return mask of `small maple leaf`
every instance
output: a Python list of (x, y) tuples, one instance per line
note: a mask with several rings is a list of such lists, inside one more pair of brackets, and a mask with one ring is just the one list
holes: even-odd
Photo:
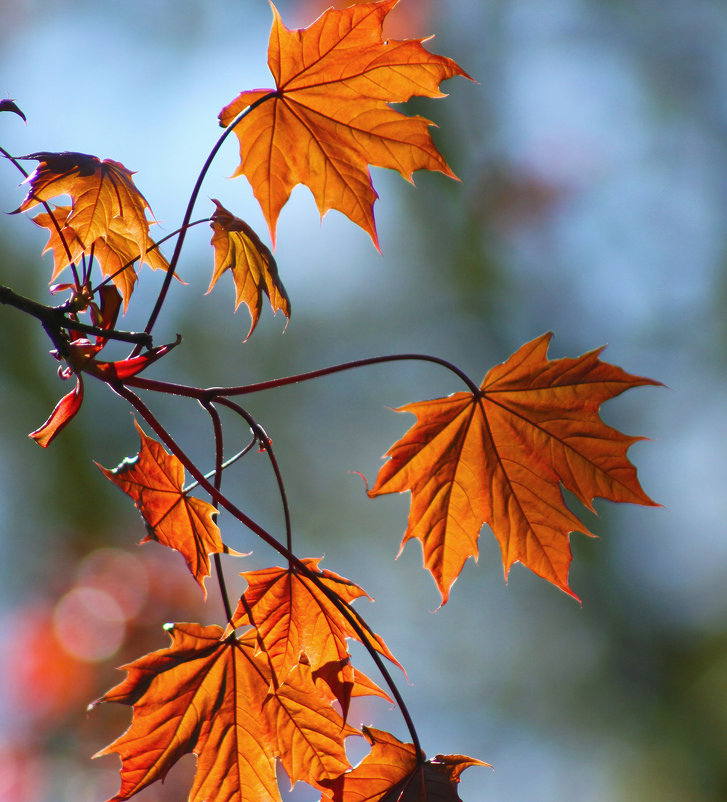
[(411, 490), (412, 498), (408, 527), (401, 546), (414, 537), (422, 541), (425, 566), (432, 572), (445, 604), (451, 587), (468, 557), (478, 557), (477, 539), (483, 523), (489, 524), (502, 549), (505, 577), (516, 560), (573, 596), (567, 580), (571, 557), (569, 534), (575, 530), (591, 534), (564, 504), (561, 483), (592, 511), (595, 496), (614, 501), (657, 506), (642, 490), (626, 452), (633, 443), (644, 438), (627, 436), (604, 424), (598, 415), (600, 404), (632, 387), (662, 383), (623, 372), (620, 368), (598, 360), (602, 347), (575, 358), (547, 360), (547, 350), (552, 334), (545, 334), (524, 345), (506, 361), (487, 372), (478, 394), (459, 392), (445, 398), (409, 404), (397, 410), (415, 414), (417, 422), (386, 454), (390, 459), (383, 465), (369, 496)]
[[(304, 654), (313, 671), (317, 672), (328, 664), (328, 668), (317, 675), (327, 681), (343, 709), (345, 719), (354, 685), (354, 670), (351, 665), (346, 638), (361, 639), (351, 624), (326, 595), (310, 578), (295, 568), (274, 567), (240, 574), (249, 584), (233, 616), (232, 629), (253, 624), (278, 680), (282, 682)], [(330, 571), (317, 569), (320, 559), (307, 558), (302, 561), (324, 587), (333, 592), (347, 607), (354, 599), (369, 595), (357, 585)], [(362, 624), (370, 645), (403, 670), (382, 639)]]
[(470, 78), (453, 60), (427, 52), (418, 39), (383, 41), (382, 22), (399, 0), (382, 0), (340, 10), (330, 9), (305, 30), (286, 29), (275, 7), (267, 61), (276, 83), (275, 90), (244, 91), (218, 115), (222, 126), (228, 126), (240, 112), (267, 95), (271, 97), (234, 128), (240, 143), (240, 164), (233, 176), (246, 175), (266, 217), (274, 244), (278, 214), (296, 184), (306, 184), (313, 192), (321, 217), (330, 209), (338, 209), (369, 233), (378, 248), (373, 209), (377, 195), (371, 183), (369, 165), (394, 169), (411, 182), (414, 170), (425, 169), (455, 176), (433, 144), (427, 128), (433, 123), (421, 117), (405, 117), (387, 104), (408, 101), (412, 96), (443, 97), (438, 84), (457, 75)]
[[(68, 366), (59, 370), (60, 377), (66, 380), (76, 375), (76, 387), (61, 399), (43, 425), (28, 435), (43, 447), (48, 447), (51, 442), (70, 422), (80, 409), (83, 399), (83, 372), (105, 381), (123, 380), (132, 377), (169, 352), (178, 342), (153, 348), (138, 356), (116, 361), (100, 361), (95, 358), (109, 340), (104, 335), (95, 336), (93, 343), (81, 333), (72, 331), (70, 335), (71, 341), (67, 346), (67, 352), (63, 357), (56, 351), (50, 352), (58, 359), (66, 359)], [(94, 301), (90, 305), (92, 322), (98, 329), (113, 330), (120, 309), (121, 299), (119, 292), (112, 286), (103, 286), (98, 291), (101, 301), (100, 308)]]
[[(49, 231), (49, 239), (42, 253), (52, 251), (54, 264), (51, 282), (69, 265), (78, 261), (84, 253), (92, 253), (105, 277), (110, 277), (122, 296), (126, 308), (137, 278), (132, 263), (139, 259), (139, 249), (137, 243), (125, 233), (125, 225), (120, 218), (113, 218), (104, 236), (97, 238), (87, 248), (76, 232), (67, 222), (72, 214), (72, 206), (57, 206), (53, 211), (53, 216), (44, 212), (34, 216), (33, 222)], [(168, 270), (169, 264), (150, 239), (150, 249), (143, 259), (153, 269)]]
[(118, 752), (122, 760), (120, 792), (109, 802), (125, 800), (158, 779), (162, 779), (183, 754), (194, 752), (198, 764), (189, 802), (281, 802), (275, 775), (276, 758), (280, 759), (293, 785), (300, 779), (321, 789), (321, 782), (332, 780), (350, 767), (345, 755), (343, 739), (359, 732), (346, 725), (327, 700), (321, 699), (311, 677), (310, 668), (303, 663), (288, 675), (286, 682), (273, 690), (271, 672), (265, 659), (256, 655), (254, 630), (236, 639), (233, 635), (223, 640), (221, 627), (185, 623), (168, 626), (172, 646), (149, 654), (124, 667), (128, 674), (125, 680), (91, 705), (112, 701), (133, 706), (134, 714), (130, 729), (94, 757)]
[(92, 252), (98, 240), (105, 240), (110, 250), (125, 258), (123, 264), (134, 259), (148, 263), (153, 267), (167, 267), (155, 251), (149, 251), (153, 244), (149, 234), (149, 222), (146, 217), (147, 201), (135, 186), (132, 172), (119, 163), (108, 159), (102, 161), (95, 156), (72, 152), (51, 153), (39, 152), (21, 158), (38, 160), (38, 166), (25, 182), (29, 184), (29, 192), (16, 212), (24, 212), (59, 195), (69, 195), (72, 201), (71, 210), (62, 224), (72, 230), (69, 240), (73, 245), (70, 256), (64, 255), (68, 263)]
[(482, 761), (461, 755), (439, 755), (427, 762), (423, 754), (417, 755), (414, 745), (403, 743), (387, 732), (363, 726), (364, 735), (372, 746), (370, 753), (354, 769), (327, 783), (328, 789), (322, 797), (321, 802), (425, 802), (459, 802), (457, 787), (462, 771), (473, 766), (490, 766)]
[(248, 307), (252, 321), (246, 340), (250, 337), (260, 317), (263, 293), (267, 295), (274, 313), (281, 311), (290, 320), (290, 301), (278, 274), (277, 264), (272, 254), (246, 222), (234, 216), (217, 201), (213, 200), (217, 207), (211, 218), (213, 233), (211, 243), (214, 248), (215, 260), (213, 275), (207, 293), (211, 291), (219, 278), (228, 269), (232, 271), (236, 292), (235, 311), (243, 301)]
[(148, 534), (140, 543), (154, 540), (180, 552), (206, 597), (205, 579), (210, 573), (209, 553), (238, 553), (230, 549), (222, 542), (219, 529), (215, 521), (217, 510), (212, 504), (189, 495), (183, 488), (185, 476), (183, 464), (173, 455), (168, 454), (160, 443), (145, 434), (139, 425), (135, 422), (141, 441), (140, 451), (135, 458), (125, 460), (113, 470), (98, 466), (106, 476), (132, 498), (147, 527)]

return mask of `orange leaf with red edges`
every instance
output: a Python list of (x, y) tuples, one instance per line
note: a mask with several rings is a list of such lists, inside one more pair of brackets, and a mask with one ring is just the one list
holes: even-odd
[(477, 539), (483, 523), (489, 524), (502, 549), (505, 575), (516, 560), (573, 596), (567, 580), (571, 557), (569, 534), (575, 530), (591, 534), (565, 504), (560, 483), (590, 509), (596, 496), (614, 501), (656, 506), (640, 487), (635, 469), (625, 455), (631, 444), (644, 438), (627, 436), (604, 424), (599, 415), (600, 404), (630, 388), (661, 383), (631, 374), (598, 359), (602, 347), (574, 359), (547, 360), (547, 350), (552, 334), (545, 334), (523, 346), (505, 362), (489, 371), (477, 394), (460, 392), (441, 399), (409, 404), (397, 410), (414, 413), (418, 422), (389, 451), (369, 496), (411, 490), (412, 498), (408, 527), (401, 546), (414, 537), (422, 541), (425, 566), (432, 572), (445, 604), (451, 587), (468, 557), (478, 557)]
[(275, 7), (267, 61), (277, 88), (243, 92), (219, 114), (220, 124), (227, 127), (242, 111), (267, 95), (271, 95), (234, 128), (240, 143), (240, 164), (234, 175), (245, 175), (250, 182), (270, 228), (273, 243), (278, 215), (295, 185), (304, 184), (311, 188), (321, 216), (330, 209), (338, 209), (369, 233), (378, 248), (373, 209), (377, 195), (371, 183), (369, 165), (395, 169), (410, 182), (414, 170), (425, 169), (455, 176), (433, 144), (427, 128), (433, 123), (421, 117), (405, 117), (387, 104), (405, 102), (414, 96), (443, 97), (438, 84), (457, 75), (469, 77), (453, 60), (429, 53), (417, 39), (383, 41), (381, 24), (398, 0), (382, 0), (339, 10), (330, 9), (305, 30), (290, 30), (284, 26)]
[(403, 743), (385, 731), (363, 727), (363, 733), (372, 746), (370, 753), (351, 771), (331, 782), (322, 797), (321, 802), (460, 802), (457, 787), (462, 771), (473, 766), (490, 766), (486, 763), (463, 755), (438, 755), (432, 760), (426, 761), (423, 754), (417, 755), (414, 745)]
[(321, 782), (333, 780), (349, 767), (343, 744), (345, 738), (359, 733), (345, 724), (328, 702), (319, 698), (307, 665), (301, 665), (290, 673), (285, 683), (275, 688), (266, 659), (255, 654), (255, 632), (221, 640), (222, 628), (188, 623), (168, 626), (172, 646), (147, 655), (124, 667), (128, 678), (94, 703), (115, 702), (134, 706), (133, 722), (125, 733), (95, 756), (118, 753), (122, 758), (121, 789), (111, 802), (127, 799), (166, 774), (182, 755), (193, 752), (198, 758), (194, 784), (189, 796), (190, 802), (280, 802), (275, 773), (275, 762), (279, 758), (292, 783), (302, 780), (321, 789)]
[(137, 422), (136, 427), (141, 439), (141, 449), (135, 458), (125, 460), (114, 470), (99, 467), (105, 475), (131, 497), (145, 522), (149, 534), (140, 542), (157, 541), (180, 552), (206, 597), (205, 579), (210, 573), (209, 553), (234, 553), (222, 542), (215, 518), (218, 512), (212, 504), (191, 496), (183, 489), (185, 474), (183, 465), (174, 455), (168, 454), (160, 443), (145, 434)]
[(276, 262), (272, 254), (249, 225), (242, 220), (234, 216), (217, 201), (213, 200), (217, 207), (211, 218), (213, 233), (211, 243), (214, 249), (214, 271), (207, 293), (211, 291), (222, 274), (227, 270), (231, 270), (236, 290), (235, 311), (243, 301), (248, 307), (252, 321), (246, 340), (252, 333), (261, 315), (263, 294), (267, 295), (274, 313), (282, 310), (286, 318), (290, 319), (290, 301), (279, 276)]
[[(330, 669), (319, 675), (326, 680), (341, 704), (345, 718), (354, 685), (354, 670), (351, 665), (346, 639), (350, 637), (362, 641), (349, 621), (311, 578), (295, 568), (274, 567), (240, 574), (249, 584), (233, 616), (232, 626), (236, 628), (249, 625), (255, 626), (278, 680), (282, 683), (304, 653), (314, 673), (327, 664), (332, 664), (338, 668), (334, 674)], [(319, 559), (307, 559), (302, 561), (324, 587), (337, 596), (355, 616), (349, 602), (368, 594), (359, 586), (332, 572), (318, 569)], [(371, 646), (401, 668), (382, 639), (361, 622)]]

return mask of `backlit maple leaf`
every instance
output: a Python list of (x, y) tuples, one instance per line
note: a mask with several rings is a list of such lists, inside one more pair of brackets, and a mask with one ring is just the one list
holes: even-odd
[(432, 572), (445, 604), (450, 588), (468, 557), (478, 557), (477, 541), (482, 524), (488, 522), (502, 549), (505, 575), (516, 560), (570, 594), (567, 577), (571, 560), (569, 532), (589, 530), (565, 507), (560, 482), (591, 510), (594, 498), (656, 506), (640, 487), (635, 469), (625, 455), (631, 444), (644, 438), (627, 436), (604, 424), (598, 415), (600, 404), (632, 387), (660, 384), (599, 360), (600, 348), (573, 359), (547, 360), (547, 350), (552, 334), (544, 334), (523, 346), (505, 362), (488, 371), (478, 394), (460, 392), (441, 399), (409, 404), (397, 410), (414, 413), (418, 421), (388, 452), (370, 496), (411, 490), (412, 498), (408, 527), (401, 546), (414, 537), (422, 541), (425, 566)]
[[(107, 159), (102, 161), (95, 156), (72, 152), (51, 153), (39, 152), (22, 158), (39, 160), (38, 166), (26, 180), (31, 188), (16, 212), (24, 212), (59, 195), (69, 195), (72, 201), (71, 210), (62, 224), (73, 231), (69, 238), (70, 260), (65, 253), (66, 264), (90, 253), (99, 240), (105, 240), (111, 251), (124, 254), (125, 262), (135, 258), (154, 267), (167, 267), (158, 255), (150, 256), (147, 252), (153, 243), (149, 236), (149, 222), (146, 217), (147, 201), (135, 186), (131, 172), (120, 163)], [(61, 253), (53, 242), (54, 255)], [(129, 298), (120, 287), (125, 300)], [(47, 221), (41, 219), (40, 224), (45, 226)], [(60, 265), (56, 259), (56, 271)]]
[(471, 766), (490, 766), (484, 762), (461, 755), (438, 755), (432, 760), (426, 761), (423, 754), (417, 755), (414, 745), (403, 743), (385, 731), (364, 727), (363, 733), (372, 746), (371, 752), (354, 769), (329, 783), (328, 789), (322, 796), (321, 802), (460, 802), (457, 790), (461, 773)]
[[(328, 663), (329, 667), (321, 676), (328, 681), (346, 716), (354, 683), (354, 670), (350, 663), (346, 638), (361, 639), (351, 624), (319, 587), (306, 575), (296, 569), (274, 567), (240, 574), (249, 583), (233, 617), (232, 626), (239, 627), (254, 624), (280, 683), (304, 655), (315, 673)], [(304, 559), (303, 563), (327, 589), (333, 592), (347, 605), (357, 598), (368, 595), (359, 586), (332, 572), (318, 569), (319, 559)], [(367, 634), (369, 644), (396, 665), (401, 667), (380, 637), (362, 625)], [(335, 673), (331, 671), (331, 666), (337, 667)]]
[[(93, 252), (93, 257), (98, 263), (104, 276), (110, 277), (122, 296), (126, 308), (137, 278), (132, 263), (140, 258), (138, 244), (125, 233), (125, 227), (121, 218), (113, 218), (105, 235), (94, 240), (87, 249), (75, 231), (68, 223), (73, 209), (69, 206), (58, 206), (53, 211), (53, 215), (58, 225), (58, 229), (49, 213), (43, 212), (33, 217), (33, 222), (49, 231), (49, 240), (43, 252), (52, 251), (53, 255), (54, 265), (51, 281), (55, 279), (64, 268), (80, 259), (83, 254)], [(154, 248), (145, 255), (144, 261), (154, 270), (159, 269), (167, 270), (169, 265), (158, 249)]]
[(168, 626), (172, 646), (147, 655), (124, 667), (129, 676), (95, 703), (116, 702), (134, 706), (133, 722), (125, 733), (95, 756), (118, 753), (122, 758), (121, 789), (111, 802), (123, 801), (165, 775), (184, 754), (192, 752), (197, 756), (197, 768), (189, 802), (280, 802), (275, 773), (276, 758), (280, 759), (292, 783), (302, 780), (320, 788), (320, 782), (334, 779), (349, 767), (342, 741), (355, 733), (317, 692), (308, 667), (303, 664), (290, 673), (285, 683), (275, 688), (266, 659), (256, 656), (254, 630), (237, 639), (233, 636), (221, 640), (222, 628), (186, 623)]
[(287, 30), (273, 5), (274, 18), (267, 59), (277, 89), (244, 91), (219, 114), (220, 124), (227, 127), (242, 110), (274, 91), (272, 95), (234, 128), (240, 142), (240, 164), (234, 175), (246, 175), (262, 208), (274, 243), (277, 218), (295, 184), (306, 184), (313, 192), (321, 217), (328, 209), (337, 209), (367, 231), (378, 246), (372, 206), (377, 196), (372, 186), (368, 165), (396, 169), (407, 181), (418, 168), (454, 175), (434, 146), (427, 128), (433, 123), (421, 117), (405, 117), (387, 104), (407, 101), (413, 96), (440, 97), (439, 83), (457, 75), (469, 77), (453, 60), (427, 52), (418, 39), (383, 41), (381, 24), (398, 0), (382, 0), (340, 10), (330, 9), (307, 29)]
[(219, 278), (227, 269), (231, 270), (236, 288), (236, 299), (235, 310), (243, 302), (247, 305), (252, 319), (251, 326), (246, 339), (250, 337), (259, 319), (262, 308), (262, 295), (267, 295), (274, 313), (281, 311), (290, 319), (290, 301), (278, 274), (277, 264), (272, 254), (249, 225), (242, 220), (234, 216), (217, 201), (213, 200), (217, 207), (211, 218), (213, 233), (211, 243), (214, 248), (215, 260), (213, 275), (207, 293), (211, 291)]
[(206, 597), (205, 579), (210, 573), (209, 553), (234, 553), (222, 542), (215, 518), (218, 512), (212, 504), (189, 495), (183, 488), (185, 475), (183, 465), (174, 455), (168, 454), (160, 443), (145, 434), (136, 422), (136, 427), (141, 439), (141, 449), (135, 458), (125, 460), (114, 470), (99, 467), (106, 476), (132, 498), (147, 526), (148, 534), (141, 542), (157, 541), (180, 552)]

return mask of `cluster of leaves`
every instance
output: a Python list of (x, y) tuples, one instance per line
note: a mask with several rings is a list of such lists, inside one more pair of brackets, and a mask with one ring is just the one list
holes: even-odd
[[(120, 754), (122, 787), (113, 800), (127, 799), (167, 773), (185, 752), (198, 756), (191, 800), (279, 800), (276, 766), (279, 761), (293, 784), (302, 780), (320, 791), (325, 802), (455, 800), (461, 772), (483, 762), (460, 755), (424, 756), (413, 723), (386, 665), (402, 666), (351, 604), (367, 594), (360, 586), (294, 553), (285, 489), (269, 438), (236, 397), (389, 360), (420, 359), (444, 366), (468, 388), (447, 397), (409, 404), (398, 410), (416, 415), (416, 423), (390, 450), (369, 496), (410, 491), (411, 507), (403, 543), (417, 538), (444, 604), (467, 559), (478, 556), (478, 533), (487, 522), (501, 546), (505, 573), (518, 561), (569, 594), (570, 532), (588, 530), (564, 504), (562, 486), (590, 508), (595, 497), (651, 505), (626, 454), (635, 439), (608, 427), (599, 417), (600, 404), (632, 387), (658, 384), (600, 360), (601, 348), (572, 359), (548, 360), (549, 333), (536, 338), (486, 374), (480, 386), (450, 363), (428, 355), (397, 355), (369, 358), (250, 386), (193, 388), (138, 375), (180, 342), (153, 347), (151, 333), (177, 267), (201, 183), (223, 141), (233, 131), (241, 144), (237, 175), (246, 175), (266, 218), (273, 243), (279, 213), (297, 183), (310, 187), (321, 214), (336, 208), (369, 233), (378, 248), (369, 165), (396, 169), (408, 181), (419, 168), (454, 175), (431, 141), (427, 119), (403, 115), (389, 106), (417, 96), (439, 97), (442, 80), (467, 75), (453, 60), (429, 53), (420, 40), (383, 41), (382, 22), (398, 0), (381, 0), (328, 11), (305, 30), (287, 30), (275, 9), (267, 59), (276, 87), (243, 92), (219, 112), (224, 131), (201, 170), (168, 262), (151, 237), (147, 203), (124, 165), (85, 154), (44, 152), (11, 159), (21, 171), (23, 158), (38, 161), (18, 213), (43, 206), (34, 223), (48, 230), (54, 266), (51, 281), (68, 268), (73, 280), (51, 288), (68, 296), (59, 307), (42, 306), (2, 288), (0, 300), (38, 317), (53, 343), (62, 378), (75, 377), (76, 384), (31, 437), (47, 447), (81, 409), (84, 375), (100, 380), (129, 403), (160, 440), (136, 426), (142, 443), (136, 456), (102, 472), (134, 501), (146, 525), (147, 537), (181, 553), (203, 593), (214, 560), (226, 615), (225, 626), (169, 625), (170, 645), (126, 665), (127, 678), (94, 703), (117, 702), (134, 708), (130, 729), (98, 754)], [(290, 303), (272, 254), (249, 225), (216, 202), (210, 217), (215, 262), (208, 292), (229, 269), (235, 284), (235, 306), (246, 303), (254, 332), (266, 296), (272, 309), (290, 317)], [(276, 476), (286, 519), (285, 538), (276, 537), (250, 518), (221, 488), (224, 468), (257, 447), (266, 452)], [(138, 392), (180, 395), (200, 403), (214, 426), (214, 469), (206, 475), (185, 453)], [(247, 586), (233, 611), (220, 569), (220, 553), (242, 556), (224, 543), (216, 520), (222, 507), (279, 553), (287, 564), (241, 574)], [(413, 741), (407, 744), (380, 730), (355, 728), (347, 718), (353, 696), (390, 696), (400, 707)], [(167, 273), (143, 334), (116, 330), (119, 313), (128, 307), (142, 263)], [(226, 462), (220, 407), (243, 419), (250, 427), (251, 441)], [(352, 664), (348, 641), (363, 643), (388, 686), (387, 692)], [(345, 740), (365, 736), (372, 749), (355, 769), (347, 762)], [(112, 339), (134, 344), (126, 359), (102, 362), (98, 355)], [(2, 110), (23, 114), (12, 101), (3, 101)], [(70, 205), (51, 206), (57, 196), (70, 196)], [(93, 263), (99, 265), (101, 280), (92, 284)], [(191, 494), (195, 487), (205, 491), (210, 502)], [(195, 483), (185, 488), (185, 471)]]

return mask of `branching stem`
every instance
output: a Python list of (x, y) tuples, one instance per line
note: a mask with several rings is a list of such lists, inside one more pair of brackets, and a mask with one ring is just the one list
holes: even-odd
[(294, 566), (295, 570), (310, 579), (341, 613), (351, 626), (369, 653), (384, 679), (394, 698), (406, 723), (416, 750), (422, 749), (412, 718), (400, 693), (391, 675), (373, 644), (371, 636), (372, 631), (360, 616), (334, 592), (325, 586), (315, 574), (298, 557), (266, 530), (244, 513), (213, 485), (209, 482), (161, 424), (141, 399), (121, 382), (115, 383), (108, 382), (109, 386), (135, 409), (211, 498), (217, 504), (226, 510), (285, 558)]
[[(260, 98), (241, 112), (227, 127), (210, 152), (199, 174), (191, 194), (183, 220), (180, 233), (170, 262), (170, 266), (155, 304), (145, 328), (146, 333), (150, 333), (161, 310), (178, 262), (197, 198), (207, 172), (222, 145), (227, 137), (242, 120), (251, 112), (267, 100), (275, 97), (275, 93), (271, 92)], [(136, 348), (132, 355), (139, 353)]]

